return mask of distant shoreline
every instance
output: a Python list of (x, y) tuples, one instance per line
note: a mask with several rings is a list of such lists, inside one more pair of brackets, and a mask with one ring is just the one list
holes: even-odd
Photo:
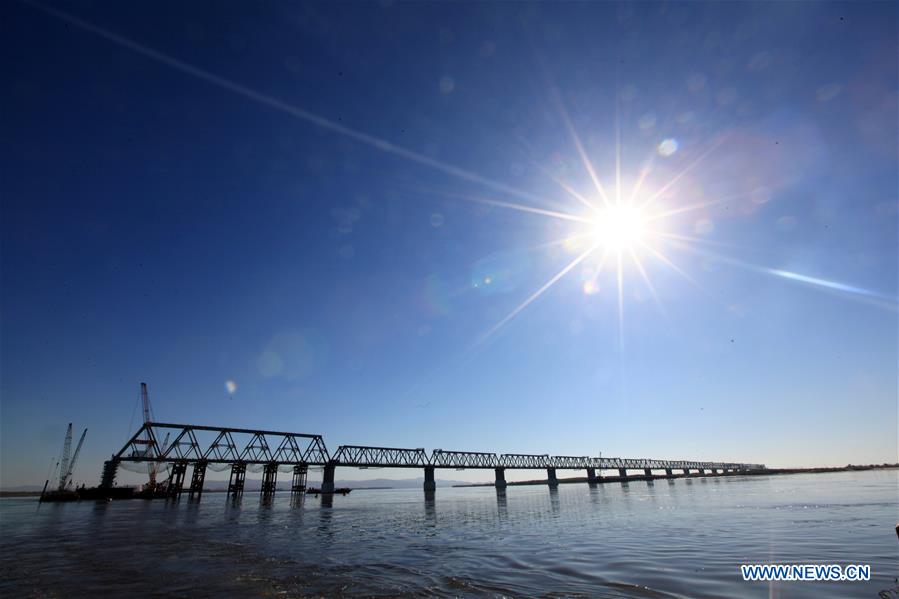
[[(792, 468), (775, 468), (758, 471), (750, 471), (737, 474), (701, 474), (695, 473), (688, 476), (681, 474), (676, 474), (671, 477), (661, 476), (654, 476), (652, 479), (717, 477), (728, 476), (752, 476), (840, 472), (899, 469), (899, 463), (895, 464), (863, 465), (849, 465), (842, 467)], [(0, 491), (0, 498), (31, 497), (37, 497), (41, 496), (41, 491)], [(645, 476), (635, 475), (623, 479), (617, 476), (610, 476), (599, 478), (598, 483), (647, 480)], [(506, 486), (547, 485), (547, 479), (536, 479), (525, 481), (508, 481)], [(450, 488), (492, 487), (496, 486), (492, 481), (482, 483), (451, 484)], [(586, 477), (558, 478), (558, 484), (571, 484), (588, 482)], [(414, 487), (368, 486), (370, 487), (351, 487), (355, 490), (382, 490)], [(204, 489), (203, 493), (227, 493), (226, 487), (219, 489)]]

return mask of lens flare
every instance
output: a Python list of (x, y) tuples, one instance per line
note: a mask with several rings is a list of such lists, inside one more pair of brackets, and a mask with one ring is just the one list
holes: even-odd
[(593, 225), (593, 237), (596, 244), (609, 250), (618, 251), (629, 250), (643, 242), (646, 231), (646, 217), (644, 211), (635, 205), (620, 205), (610, 207), (602, 211), (595, 219)]

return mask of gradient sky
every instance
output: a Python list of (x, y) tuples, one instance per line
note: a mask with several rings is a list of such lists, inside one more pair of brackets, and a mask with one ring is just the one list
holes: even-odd
[[(897, 9), (896, 3), (368, 3), (73, 2), (42, 5), (5, 1), (0, 8), (3, 84), (2, 131), (0, 486), (42, 483), (68, 422), (90, 428), (76, 479), (96, 484), (102, 462), (138, 427), (138, 385), (147, 381), (157, 420), (321, 433), (332, 450), (342, 443), (509, 452), (765, 462), (774, 467), (897, 461)], [(591, 164), (606, 196), (628, 200), (642, 171), (647, 173), (635, 201), (653, 200), (659, 232), (622, 259), (620, 288), (614, 256), (597, 276), (600, 251), (585, 257), (512, 318), (506, 318), (584, 251), (571, 237), (592, 229), (581, 221), (602, 198), (585, 164)], [(338, 478), (373, 477), (372, 471), (345, 471)], [(478, 478), (477, 472), (447, 472), (443, 478)]]

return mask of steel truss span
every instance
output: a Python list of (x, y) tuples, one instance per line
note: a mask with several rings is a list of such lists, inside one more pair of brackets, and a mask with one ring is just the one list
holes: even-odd
[(339, 447), (333, 458), (334, 465), (344, 466), (369, 467), (424, 467), (430, 465), (430, 459), (423, 448), (411, 449), (397, 448), (344, 445)]
[[(318, 435), (271, 431), (148, 422), (144, 424), (114, 457), (115, 461), (146, 462), (175, 462), (219, 464), (242, 463), (246, 464), (323, 465), (330, 463), (331, 459), (322, 437)], [(161, 445), (158, 441), (166, 432), (175, 437), (168, 445)]]

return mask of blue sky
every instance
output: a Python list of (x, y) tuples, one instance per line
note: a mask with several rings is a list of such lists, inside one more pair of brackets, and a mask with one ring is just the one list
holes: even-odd
[[(57, 3), (51, 5), (3, 4), (2, 239), (0, 426), (0, 486), (41, 483), (69, 420), (89, 430), (77, 479), (94, 483), (103, 461), (136, 429), (138, 384), (147, 381), (158, 420), (321, 433), (332, 450), (342, 443), (511, 452), (746, 461), (802, 466), (897, 461), (897, 7), (891, 3), (562, 4), (298, 3)], [(640, 205), (641, 229), (613, 247), (592, 223), (607, 205)]]

